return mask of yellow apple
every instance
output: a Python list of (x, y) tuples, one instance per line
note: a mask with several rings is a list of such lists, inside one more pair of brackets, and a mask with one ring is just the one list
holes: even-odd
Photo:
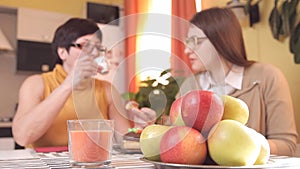
[(223, 97), (224, 101), (224, 111), (223, 115), (222, 120), (226, 119), (230, 119), (238, 121), (243, 124), (246, 124), (248, 120), (249, 116), (249, 110), (247, 104), (242, 100), (238, 98), (233, 97), (228, 95), (224, 95)]
[(253, 137), (249, 129), (249, 128), (237, 121), (233, 120), (222, 120), (213, 127), (209, 133), (208, 140), (208, 147), (209, 153), (211, 157), (216, 163), (220, 165), (231, 166), (244, 166), (253, 165), (258, 157), (260, 150), (260, 145), (257, 139)]
[(249, 128), (251, 131), (249, 132), (252, 132), (253, 136), (254, 137), (259, 141), (260, 151), (260, 153), (258, 157), (255, 162), (255, 165), (262, 165), (267, 163), (270, 157), (270, 146), (267, 139), (260, 133), (253, 129)]
[(166, 131), (167, 131), (174, 126), (169, 126), (153, 124), (154, 125), (150, 125), (143, 129), (143, 130), (140, 137), (140, 147), (143, 154), (147, 159), (156, 161), (160, 161), (160, 142), (162, 138)]

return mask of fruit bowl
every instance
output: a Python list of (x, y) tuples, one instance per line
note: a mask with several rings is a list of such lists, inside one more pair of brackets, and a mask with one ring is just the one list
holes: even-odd
[(201, 168), (220, 169), (241, 169), (260, 169), (277, 168), (281, 166), (275, 162), (276, 161), (271, 158), (270, 158), (267, 164), (263, 165), (242, 166), (230, 166), (212, 165), (192, 165), (184, 164), (166, 163), (157, 161), (153, 161), (148, 159), (144, 157), (141, 157), (143, 158), (139, 158), (143, 161), (154, 164), (156, 168), (165, 169), (186, 169), (197, 168)]

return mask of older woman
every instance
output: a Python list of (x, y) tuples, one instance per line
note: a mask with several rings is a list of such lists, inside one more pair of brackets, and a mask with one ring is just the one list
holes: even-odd
[[(102, 38), (102, 34), (96, 23), (90, 20), (78, 18), (71, 18), (57, 29), (53, 41), (52, 46), (57, 62), (53, 71), (28, 77), (21, 86), (19, 94), (19, 104), (18, 109), (13, 121), (13, 136), (17, 143), (23, 146), (41, 147), (56, 146), (66, 146), (68, 142), (67, 125), (66, 121), (71, 119), (86, 118), (96, 118), (113, 119), (115, 122), (115, 129), (118, 140), (125, 134), (130, 126), (130, 121), (116, 89), (109, 83), (104, 81), (96, 80), (92, 78), (101, 68), (93, 60), (98, 56), (101, 49)], [(147, 121), (153, 121), (156, 115), (152, 113), (153, 117), (146, 112), (140, 119), (145, 120), (144, 124), (148, 124)]]

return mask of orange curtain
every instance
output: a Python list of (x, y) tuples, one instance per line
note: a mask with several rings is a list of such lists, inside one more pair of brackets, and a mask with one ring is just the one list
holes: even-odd
[(172, 17), (172, 30), (172, 44), (171, 48), (172, 52), (171, 61), (171, 66), (172, 74), (175, 76), (181, 75), (182, 76), (186, 76), (190, 74), (190, 63), (187, 55), (184, 54), (185, 45), (184, 44), (184, 40), (187, 34), (189, 23), (189, 21), (196, 12), (196, 7), (195, 0), (172, 0)]
[(136, 32), (137, 28), (137, 17), (132, 15), (139, 13), (138, 12), (138, 0), (125, 0), (124, 3), (124, 14), (125, 38), (125, 57), (132, 57), (130, 58), (126, 58), (127, 62), (127, 72), (126, 77), (128, 78), (124, 78), (127, 80), (126, 84), (128, 84), (127, 89), (131, 92), (136, 92), (136, 86), (137, 88), (135, 81), (136, 81), (135, 72), (135, 61), (136, 41), (136, 35), (132, 32)]
[[(125, 41), (125, 55), (127, 62), (127, 71), (126, 78), (124, 78), (128, 81), (124, 82), (129, 85), (127, 86), (128, 92), (137, 92), (138, 90), (138, 80), (136, 76), (136, 56), (135, 58), (136, 52), (136, 36), (138, 28), (138, 13), (146, 12), (145, 11), (146, 9), (148, 4), (148, 0), (125, 0), (124, 3), (124, 15)], [(134, 121), (130, 121), (131, 127), (134, 127)]]
[(138, 28), (138, 13), (143, 13), (147, 12), (148, 8), (148, 5), (151, 0), (125, 0), (124, 3), (124, 14), (125, 18), (124, 22), (125, 30), (125, 57), (130, 57), (132, 58), (127, 58), (127, 80), (128, 88), (129, 92), (137, 92), (138, 88), (136, 73), (136, 65), (135, 67), (136, 61), (135, 57), (136, 47), (136, 35)]

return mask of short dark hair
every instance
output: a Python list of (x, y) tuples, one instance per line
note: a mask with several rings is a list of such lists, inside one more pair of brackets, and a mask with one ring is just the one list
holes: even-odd
[(190, 21), (191, 23), (201, 29), (209, 39), (216, 49), (221, 56), (228, 61), (239, 66), (244, 66), (246, 67), (251, 65), (254, 61), (247, 60), (243, 37), (242, 34), (242, 30), (239, 22), (237, 18), (231, 9), (227, 8), (221, 8), (216, 7), (208, 9), (196, 13)]
[(73, 42), (80, 37), (86, 35), (96, 33), (98, 38), (102, 41), (102, 33), (100, 29), (94, 21), (88, 19), (78, 18), (71, 18), (63, 24), (56, 29), (54, 37), (52, 43), (52, 51), (54, 55), (56, 60), (56, 64), (62, 64), (62, 61), (59, 56), (56, 50), (60, 47), (64, 48), (69, 52), (70, 47)]

